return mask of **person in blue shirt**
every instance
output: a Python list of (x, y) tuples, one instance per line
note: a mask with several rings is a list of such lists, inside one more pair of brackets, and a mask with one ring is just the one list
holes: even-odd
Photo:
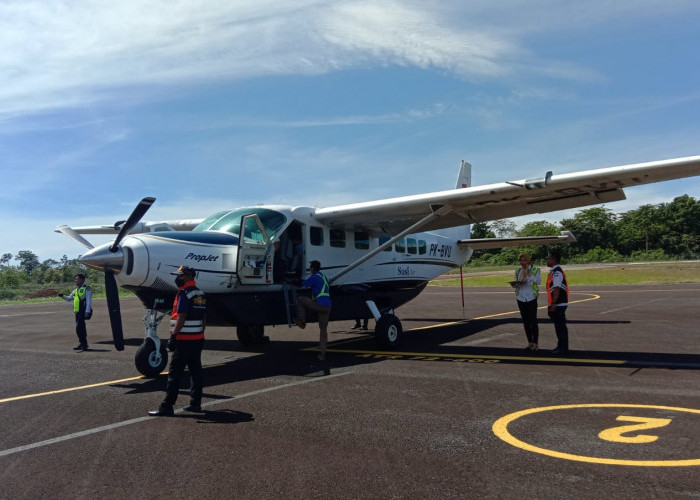
[(296, 324), (301, 328), (305, 328), (306, 324), (306, 311), (308, 310), (316, 312), (318, 318), (320, 334), (319, 352), (318, 359), (322, 361), (325, 360), (328, 334), (327, 330), (331, 306), (330, 288), (328, 280), (324, 274), (320, 272), (321, 264), (318, 260), (314, 260), (310, 262), (310, 269), (311, 275), (303, 281), (303, 286), (311, 288), (312, 296), (299, 296), (297, 299), (297, 311)]

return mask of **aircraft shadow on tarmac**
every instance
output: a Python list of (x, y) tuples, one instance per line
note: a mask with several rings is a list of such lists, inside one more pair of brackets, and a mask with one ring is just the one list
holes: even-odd
[[(467, 355), (497, 357), (500, 363), (581, 365), (584, 359), (586, 366), (604, 366), (700, 369), (700, 356), (692, 354), (589, 350), (570, 350), (566, 356), (554, 355), (547, 349), (532, 351), (521, 348), (507, 348), (476, 346), (451, 346), (447, 344), (508, 324), (518, 324), (519, 334), (522, 330), (522, 321), (518, 318), (491, 318), (477, 320), (461, 321), (424, 330), (417, 330), (406, 332), (405, 341), (401, 347), (401, 351), (418, 352), (430, 352), (436, 355)], [(567, 320), (567, 325), (607, 325), (630, 324), (630, 320)], [(554, 327), (550, 319), (540, 320), (539, 324), (551, 329), (551, 338), (554, 339)], [(618, 364), (610, 364), (610, 359), (623, 362)]]
[[(502, 364), (527, 364), (633, 368), (700, 369), (700, 356), (688, 354), (590, 350), (572, 350), (566, 356), (554, 355), (548, 350), (531, 351), (520, 348), (445, 345), (503, 325), (521, 323), (520, 319), (505, 318), (464, 321), (454, 319), (452, 324), (436, 326), (428, 329), (404, 331), (403, 344), (395, 352), (378, 349), (372, 335), (367, 335), (354, 340), (329, 343), (328, 359), (324, 362), (315, 360), (317, 343), (301, 341), (279, 341), (269, 342), (254, 349), (242, 347), (237, 340), (207, 340), (205, 350), (229, 351), (235, 359), (213, 366), (205, 367), (205, 399), (227, 399), (231, 396), (212, 393), (213, 387), (239, 382), (281, 376), (317, 377), (331, 374), (333, 370), (391, 360), (454, 361), (461, 357), (470, 362), (479, 362), (480, 358)], [(127, 394), (165, 391), (165, 375), (154, 378), (113, 385), (128, 390)], [(569, 324), (611, 325), (625, 323), (630, 321), (572, 320)], [(183, 376), (181, 382), (181, 397), (189, 393), (189, 376)], [(143, 338), (124, 340), (127, 345), (138, 346)], [(258, 354), (236, 357), (236, 353), (242, 352)]]

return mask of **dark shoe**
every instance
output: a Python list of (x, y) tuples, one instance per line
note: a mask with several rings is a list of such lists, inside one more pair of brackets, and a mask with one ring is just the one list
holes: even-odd
[(297, 319), (295, 322), (298, 327), (302, 329), (305, 329), (306, 325), (306, 323), (301, 321)]
[(556, 349), (552, 350), (552, 354), (566, 355), (569, 351), (564, 349), (558, 348), (554, 348)]
[(183, 408), (184, 411), (193, 412), (202, 412), (202, 410), (201, 406), (197, 405), (188, 405)]
[(88, 350), (88, 346), (86, 343), (85, 345), (79, 344), (79, 345), (73, 348), (73, 350), (79, 351), (83, 351)]
[(354, 329), (360, 329), (361, 327), (361, 325), (360, 324), (356, 324), (351, 328)]
[(161, 405), (158, 410), (154, 411), (150, 411), (147, 413), (151, 416), (165, 416), (169, 417), (174, 416), (174, 411), (172, 406), (167, 406)]

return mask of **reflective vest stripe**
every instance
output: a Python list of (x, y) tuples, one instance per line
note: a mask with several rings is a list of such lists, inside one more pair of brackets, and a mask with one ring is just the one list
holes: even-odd
[(321, 277), (323, 281), (323, 285), (320, 292), (317, 295), (313, 296), (313, 299), (316, 299), (320, 297), (330, 297), (329, 288), (329, 284), (327, 279), (324, 274), (320, 273), (316, 273)]
[[(194, 340), (203, 339), (205, 330), (204, 319), (205, 307), (201, 305), (197, 305), (191, 304), (190, 310), (181, 329), (178, 333), (176, 338), (179, 340)], [(172, 334), (177, 323), (178, 317), (177, 309), (179, 296), (176, 296), (170, 322), (170, 334)], [(191, 289), (190, 291), (184, 290), (187, 299), (191, 301), (197, 297), (205, 297), (204, 292), (198, 289)]]

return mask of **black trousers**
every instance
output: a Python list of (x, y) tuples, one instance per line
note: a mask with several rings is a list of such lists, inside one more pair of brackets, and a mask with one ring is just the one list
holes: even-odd
[(566, 318), (565, 313), (568, 306), (557, 306), (553, 312), (548, 309), (548, 315), (554, 324), (557, 340), (557, 348), (565, 351), (569, 351), (568, 332), (568, 328), (566, 324)]
[(186, 367), (189, 369), (191, 379), (190, 400), (190, 405), (197, 406), (201, 406), (201, 402), (203, 386), (203, 374), (201, 360), (201, 354), (204, 343), (204, 339), (197, 340), (178, 340), (175, 349), (172, 354), (166, 389), (166, 397), (161, 405), (174, 406), (178, 396), (180, 381)]
[(79, 344), (83, 346), (87, 346), (87, 333), (84, 312), (75, 312), (76, 328), (76, 333), (79, 340)]
[(519, 300), (516, 300), (519, 308), (528, 342), (533, 343), (538, 343), (538, 338), (539, 334), (537, 314), (537, 299), (527, 302), (523, 302)]

